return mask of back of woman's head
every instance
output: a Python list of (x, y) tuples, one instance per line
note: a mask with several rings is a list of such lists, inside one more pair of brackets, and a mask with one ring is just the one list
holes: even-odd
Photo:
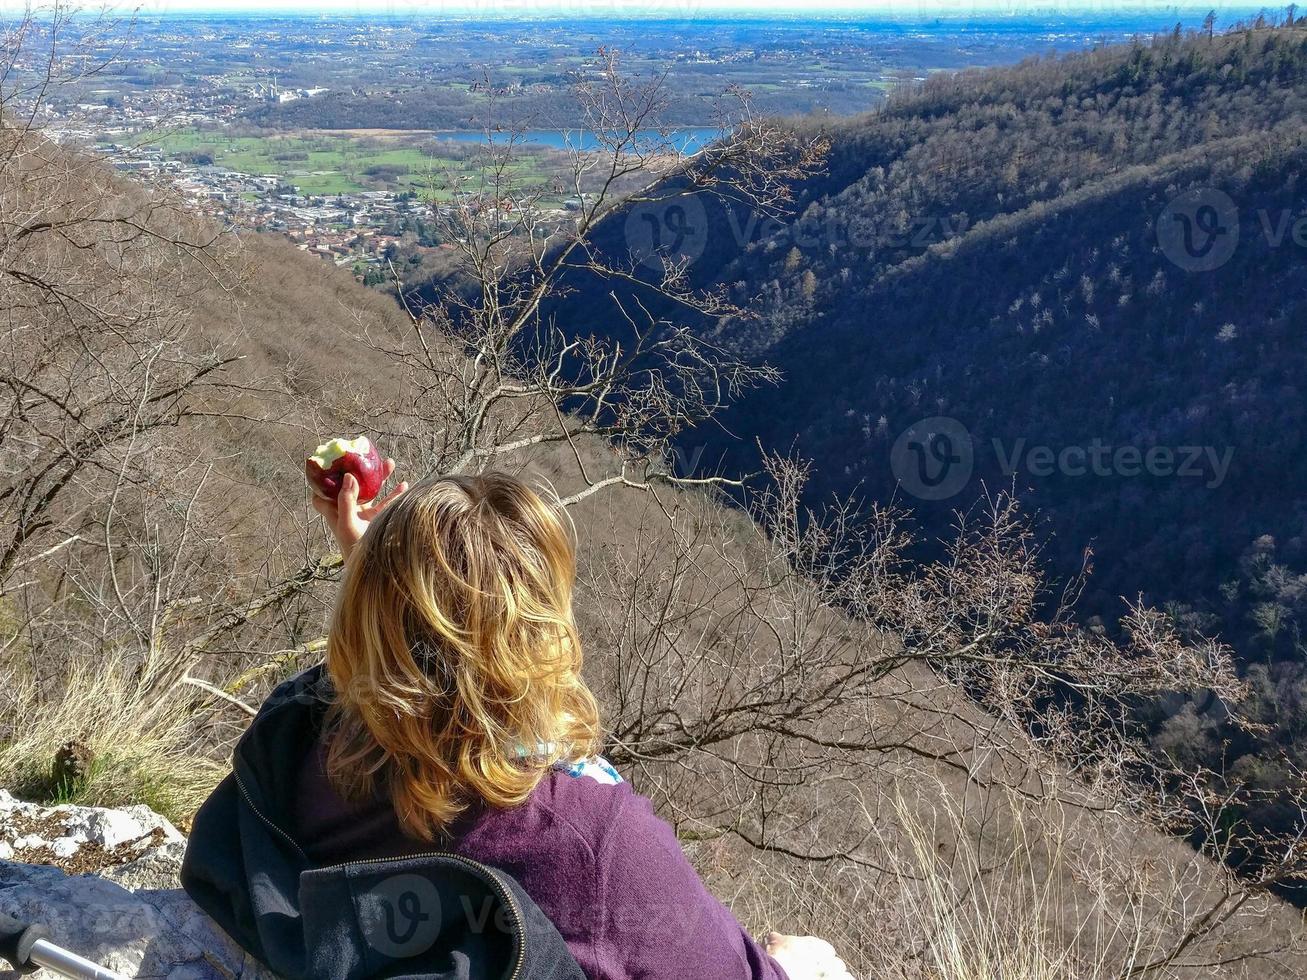
[(564, 515), (523, 482), (507, 475), (434, 478), (412, 488), (380, 512), (348, 561), (329, 636), (327, 665), (338, 695), (328, 727), (328, 773), (339, 790), (353, 799), (388, 791), (403, 828), (414, 836), (431, 840), (474, 801), (505, 808), (523, 802), (551, 764), (594, 752), (599, 733), (595, 701), (580, 677), (581, 652), (571, 608), (576, 552)]

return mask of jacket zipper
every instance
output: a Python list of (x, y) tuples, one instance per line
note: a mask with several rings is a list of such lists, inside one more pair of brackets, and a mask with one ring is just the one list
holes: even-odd
[[(516, 925), (517, 955), (513, 971), (509, 980), (518, 980), (524, 964), (526, 952), (525, 919), (520, 907), (511, 892), (503, 883), (493, 868), (461, 855), (442, 851), (429, 851), (400, 856), (364, 861), (349, 862), (320, 869), (325, 871), (342, 870), (353, 867), (397, 862), (430, 857), (448, 858), (484, 873), (492, 882), (495, 889), (501, 898), (511, 910)], [(308, 864), (308, 857), (293, 838), (255, 806), (239, 774), (233, 773), (237, 785), (246, 804), (259, 820), (291, 845), (304, 861)]]
[(236, 783), (246, 804), (255, 815), (267, 826), (293, 847), (296, 853), (308, 864), (308, 857), (295, 840), (274, 822), (268, 818), (255, 806), (245, 785), (238, 773), (233, 772)]

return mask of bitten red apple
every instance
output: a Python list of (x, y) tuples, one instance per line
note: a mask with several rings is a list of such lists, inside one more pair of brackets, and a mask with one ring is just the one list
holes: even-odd
[(375, 499), (385, 479), (382, 461), (375, 447), (366, 436), (351, 439), (337, 438), (323, 444), (306, 460), (306, 473), (309, 480), (324, 496), (334, 500), (340, 492), (344, 475), (352, 472), (359, 484), (359, 503), (365, 503)]

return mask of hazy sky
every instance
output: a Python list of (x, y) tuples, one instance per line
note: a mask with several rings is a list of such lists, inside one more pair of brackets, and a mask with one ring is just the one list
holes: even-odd
[[(969, 14), (996, 11), (1016, 15), (1062, 13), (1189, 9), (1214, 6), (1219, 10), (1250, 7), (1249, 3), (1205, 3), (1201, 0), (1056, 0), (606, 0), (604, 0), (112, 0), (108, 5), (122, 14), (138, 8), (143, 15), (190, 13), (208, 11), (329, 13), (467, 15), (491, 17), (658, 15), (688, 14), (701, 17), (718, 12), (760, 14), (820, 14), (893, 13), (903, 15)], [(0, 0), (0, 11), (21, 10), (29, 0)], [(80, 3), (87, 9), (101, 5), (92, 0)], [(32, 0), (34, 7), (45, 5), (39, 0)]]

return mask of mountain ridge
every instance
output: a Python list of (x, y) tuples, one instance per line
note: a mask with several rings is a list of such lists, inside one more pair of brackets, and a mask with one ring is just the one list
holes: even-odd
[[(696, 473), (756, 473), (766, 452), (792, 453), (812, 462), (806, 504), (818, 511), (834, 498), (910, 508), (923, 555), (938, 555), (959, 514), (985, 508), (985, 496), (1010, 488), (1039, 515), (1043, 553), (1056, 577), (1072, 581), (1088, 562), (1083, 612), (1092, 627), (1116, 634), (1124, 597), (1140, 596), (1172, 613), (1189, 636), (1218, 636), (1236, 647), (1253, 696), (1243, 710), (1251, 726), (1231, 728), (1227, 711), (1199, 691), (1139, 718), (1157, 752), (1222, 772), (1228, 784), (1293, 791), (1307, 751), (1307, 467), (1304, 463), (1307, 302), (1301, 279), (1307, 212), (1307, 19), (1216, 34), (1168, 35), (1076, 54), (932, 78), (871, 114), (839, 123), (799, 121), (802, 132), (824, 132), (832, 144), (825, 172), (795, 185), (792, 212), (779, 218), (706, 201), (694, 227), (702, 237), (681, 255), (696, 286), (719, 289), (750, 313), (696, 324), (715, 345), (779, 369), (779, 387), (744, 394), (713, 426), (682, 434), (678, 459), (698, 462)], [(593, 284), (580, 277), (575, 294), (550, 313), (584, 333), (597, 323)], [(1271, 800), (1253, 809), (1267, 826), (1290, 827), (1293, 808)], [(915, 467), (933, 454), (948, 492), (920, 483)], [(601, 240), (610, 254), (624, 255), (632, 246), (619, 219)], [(1107, 449), (1103, 467), (1076, 467), (1075, 460)], [(673, 305), (641, 295), (671, 321)]]

